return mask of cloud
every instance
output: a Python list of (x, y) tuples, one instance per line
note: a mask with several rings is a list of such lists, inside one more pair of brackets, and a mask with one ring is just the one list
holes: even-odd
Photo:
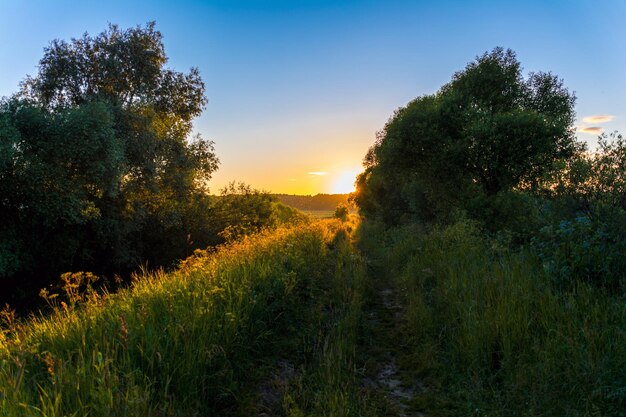
[(586, 123), (595, 124), (608, 122), (613, 120), (615, 116), (611, 115), (593, 115), (595, 116), (590, 116), (583, 118), (583, 122)]
[(576, 130), (582, 133), (594, 134), (598, 135), (602, 133), (605, 130), (601, 127), (597, 127), (593, 126), (595, 127), (580, 127)]
[(308, 172), (309, 175), (318, 176), (322, 176), (327, 175), (327, 172), (319, 171), (316, 171), (312, 172)]

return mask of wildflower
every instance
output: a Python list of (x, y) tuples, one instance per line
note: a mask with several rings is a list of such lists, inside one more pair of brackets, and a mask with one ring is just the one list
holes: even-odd
[(46, 366), (47, 371), (50, 377), (53, 384), (55, 384), (56, 380), (55, 375), (55, 362), (50, 352), (46, 352), (45, 357), (44, 355), (43, 361)]

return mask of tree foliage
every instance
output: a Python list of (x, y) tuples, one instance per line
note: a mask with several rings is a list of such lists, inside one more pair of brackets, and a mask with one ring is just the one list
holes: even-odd
[(206, 102), (204, 85), (197, 69), (182, 74), (168, 68), (161, 34), (152, 22), (144, 26), (123, 30), (113, 24), (97, 36), (86, 35), (70, 41), (55, 40), (45, 49), (36, 76), (25, 79), (19, 93), (0, 104), (0, 252), (0, 275), (4, 278), (29, 276), (35, 281), (37, 276), (50, 278), (62, 272), (82, 269), (109, 274), (128, 272), (146, 261), (152, 266), (167, 264), (187, 254), (191, 243), (202, 244), (215, 240), (216, 230), (212, 237), (203, 235), (210, 229), (211, 215), (208, 183), (218, 164), (212, 142), (192, 133), (192, 119), (200, 114)]
[(614, 132), (609, 135), (604, 134), (598, 138), (598, 146), (593, 152), (583, 151), (566, 161), (561, 162), (558, 170), (544, 181), (544, 225), (533, 238), (533, 246), (556, 283), (561, 287), (572, 288), (580, 281), (587, 281), (610, 291), (623, 294), (626, 290), (626, 259), (624, 255), (626, 250), (626, 142), (620, 134)]
[(231, 241), (242, 236), (258, 232), (266, 228), (283, 224), (291, 224), (307, 221), (306, 216), (297, 210), (281, 203), (276, 196), (255, 189), (243, 183), (231, 182), (220, 190), (220, 196), (216, 197), (213, 205), (214, 215), (219, 231), (219, 236), (226, 241)]
[(564, 291), (575, 290), (581, 282), (590, 283), (612, 293), (623, 294), (626, 289), (624, 253), (626, 249), (626, 142), (618, 133), (600, 136), (597, 150), (591, 152), (573, 136), (574, 97), (557, 77), (549, 73), (532, 73), (523, 78), (521, 66), (512, 51), (496, 48), (470, 63), (435, 94), (419, 97), (394, 113), (364, 158), (365, 171), (358, 179), (356, 192), (353, 197), (363, 215), (394, 225), (401, 223), (462, 223), (468, 220), (490, 234), (499, 250), (508, 250), (512, 245), (529, 246), (553, 281), (553, 288)]
[(126, 109), (149, 106), (157, 113), (170, 114), (189, 127), (192, 119), (200, 114), (206, 101), (204, 94), (204, 85), (197, 69), (193, 67), (187, 75), (164, 67), (167, 61), (160, 31), (155, 30), (155, 22), (150, 22), (144, 27), (138, 27), (122, 30), (116, 25), (109, 25), (108, 29), (95, 37), (85, 34), (80, 38), (69, 41), (55, 40), (44, 50), (44, 56), (39, 63), (39, 73), (35, 78), (28, 77), (22, 85), (22, 95), (36, 101), (49, 109), (55, 109), (79, 105), (96, 99), (105, 100), (116, 106)]
[(113, 128), (113, 119), (110, 109), (101, 102), (94, 102), (52, 113), (40, 108), (17, 101), (6, 101), (0, 105), (0, 137), (3, 149), (0, 164), (0, 207), (2, 244), (0, 248), (0, 274), (6, 276), (19, 271), (31, 269), (40, 259), (45, 258), (48, 267), (55, 267), (63, 259), (71, 259), (78, 250), (78, 236), (72, 230), (102, 220), (104, 202), (116, 198), (119, 194), (118, 184), (122, 173), (123, 147)]
[(434, 94), (418, 97), (405, 107), (398, 109), (387, 123), (365, 158), (365, 171), (359, 178), (355, 199), (364, 214), (379, 216), (391, 224), (408, 217), (429, 220), (447, 215), (456, 208), (467, 210), (478, 195), (488, 198), (509, 190), (535, 187), (556, 160), (570, 156), (577, 150), (572, 127), (574, 119), (574, 97), (563, 85), (562, 81), (550, 73), (532, 73), (524, 79), (520, 64), (511, 50), (497, 48), (481, 56), (454, 75), (451, 81)]

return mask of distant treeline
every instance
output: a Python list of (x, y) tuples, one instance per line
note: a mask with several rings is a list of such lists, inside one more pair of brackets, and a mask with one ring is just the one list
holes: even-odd
[(349, 194), (330, 194), (304, 195), (274, 194), (275, 197), (282, 203), (288, 206), (296, 208), (303, 211), (310, 210), (322, 211), (323, 210), (334, 210), (340, 203), (348, 204), (348, 200)]

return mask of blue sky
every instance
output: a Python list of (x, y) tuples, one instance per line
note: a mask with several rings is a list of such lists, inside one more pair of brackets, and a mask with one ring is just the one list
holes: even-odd
[[(209, 105), (195, 124), (196, 131), (213, 140), (222, 163), (212, 182), (215, 191), (231, 180), (241, 180), (253, 186), (277, 192), (313, 193), (346, 191), (377, 131), (397, 107), (420, 95), (433, 93), (476, 56), (498, 45), (515, 50), (526, 71), (550, 71), (563, 78), (567, 87), (577, 93), (578, 126), (626, 131), (626, 113), (621, 106), (626, 85), (626, 24), (626, 2), (617, 1), (471, 1), (269, 1), (60, 1), (0, 0), (0, 97), (14, 93), (25, 74), (34, 74), (44, 47), (54, 38), (68, 39), (85, 33), (98, 34), (109, 22), (128, 27), (154, 20), (163, 34), (170, 67), (183, 72), (196, 65), (206, 83)], [(613, 119), (599, 124), (597, 118), (584, 123), (583, 118), (596, 115), (611, 115)], [(579, 131), (579, 138), (595, 143), (596, 134)]]

